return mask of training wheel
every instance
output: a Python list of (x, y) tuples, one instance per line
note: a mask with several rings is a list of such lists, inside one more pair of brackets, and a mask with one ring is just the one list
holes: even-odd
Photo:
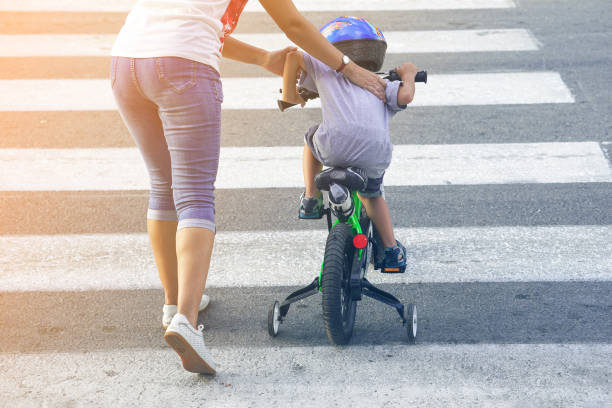
[(404, 305), (404, 317), (407, 321), (405, 323), (407, 330), (408, 339), (410, 343), (415, 343), (417, 334), (417, 309), (415, 304), (412, 303)]
[(281, 316), (280, 318), (280, 305), (278, 301), (275, 301), (269, 310), (268, 315), (268, 331), (270, 336), (275, 337), (278, 335)]

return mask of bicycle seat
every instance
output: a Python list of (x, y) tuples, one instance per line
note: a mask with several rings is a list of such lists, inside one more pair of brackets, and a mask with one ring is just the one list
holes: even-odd
[(323, 191), (329, 191), (331, 183), (343, 185), (352, 191), (354, 190), (361, 191), (365, 190), (367, 185), (367, 177), (364, 170), (354, 167), (344, 168), (337, 167), (333, 168), (329, 168), (319, 173), (315, 176), (315, 184), (318, 190)]

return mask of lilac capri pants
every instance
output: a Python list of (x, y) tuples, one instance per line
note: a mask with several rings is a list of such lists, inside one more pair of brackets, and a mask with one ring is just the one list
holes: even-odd
[(157, 220), (178, 221), (178, 229), (189, 227), (207, 228), (215, 232), (214, 185), (217, 173), (220, 149), (221, 105), (223, 98), (222, 87), (218, 72), (210, 66), (186, 59), (175, 57), (139, 58), (113, 57), (111, 61), (111, 85), (121, 115), (144, 159), (150, 178), (150, 192), (147, 218)]

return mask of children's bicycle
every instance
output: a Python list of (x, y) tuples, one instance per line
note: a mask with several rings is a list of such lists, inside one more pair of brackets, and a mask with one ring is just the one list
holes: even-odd
[[(368, 217), (362, 204), (357, 195), (357, 191), (365, 189), (364, 178), (357, 176), (358, 169), (330, 168), (318, 174), (315, 179), (316, 187), (322, 191), (329, 234), (326, 243), (324, 257), (320, 273), (309, 285), (290, 294), (282, 303), (275, 301), (268, 312), (268, 330), (270, 335), (274, 337), (278, 335), (280, 324), (286, 316), (291, 304), (322, 291), (322, 305), (326, 331), (328, 337), (332, 344), (347, 344), (351, 339), (356, 316), (357, 302), (365, 296), (375, 299), (395, 308), (406, 328), (409, 341), (414, 342), (417, 334), (417, 309), (413, 303), (404, 304), (394, 296), (374, 286), (366, 277), (366, 272), (370, 263), (374, 263), (374, 268), (383, 271), (384, 248), (373, 223)], [(334, 215), (335, 221), (331, 222)]]
[[(361, 170), (352, 168), (328, 168), (315, 176), (315, 186), (323, 194), (324, 210), (329, 233), (325, 247), (324, 258), (319, 275), (308, 285), (292, 293), (282, 302), (274, 301), (268, 312), (268, 332), (273, 337), (278, 336), (280, 324), (286, 317), (291, 304), (321, 292), (324, 321), (327, 335), (332, 344), (341, 345), (347, 344), (351, 339), (355, 322), (357, 303), (365, 296), (369, 297), (395, 308), (406, 328), (409, 342), (415, 343), (417, 334), (417, 309), (414, 303), (404, 304), (393, 295), (374, 286), (365, 276), (370, 264), (383, 273), (402, 273), (397, 269), (383, 268), (384, 246), (373, 223), (368, 216), (357, 194), (359, 190), (364, 190), (367, 184), (367, 178)], [(427, 83), (427, 73), (423, 71), (417, 74), (415, 81)], [(390, 80), (398, 80), (399, 76), (391, 70), (386, 78)], [(332, 223), (332, 214), (335, 219)]]

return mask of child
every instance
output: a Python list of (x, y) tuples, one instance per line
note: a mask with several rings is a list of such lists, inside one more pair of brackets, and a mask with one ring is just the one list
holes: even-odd
[[(300, 75), (300, 90), (305, 89), (320, 96), (322, 111), (322, 124), (313, 127), (306, 133), (303, 157), (303, 169), (305, 190), (300, 199), (299, 218), (306, 219), (322, 218), (323, 214), (321, 193), (315, 187), (314, 176), (322, 170), (322, 164), (332, 167), (356, 167), (364, 170), (368, 179), (366, 191), (359, 191), (359, 196), (375, 226), (385, 247), (384, 272), (404, 272), (406, 267), (406, 249), (395, 239), (388, 207), (382, 193), (382, 178), (391, 161), (392, 147), (389, 136), (388, 123), (391, 117), (412, 101), (415, 92), (414, 81), (417, 70), (413, 64), (405, 63), (396, 69), (402, 81), (387, 82), (385, 103), (371, 93), (350, 83), (340, 72), (347, 62), (345, 58), (339, 70), (334, 70), (307, 54), (297, 50), (287, 55), (284, 70), (282, 100), (278, 102), (281, 110), (294, 104), (304, 105), (305, 101), (298, 92), (296, 81)], [(365, 20), (353, 17), (340, 17), (327, 24), (320, 32), (356, 64), (375, 72), (381, 68), (386, 48), (386, 42), (381, 32)]]

